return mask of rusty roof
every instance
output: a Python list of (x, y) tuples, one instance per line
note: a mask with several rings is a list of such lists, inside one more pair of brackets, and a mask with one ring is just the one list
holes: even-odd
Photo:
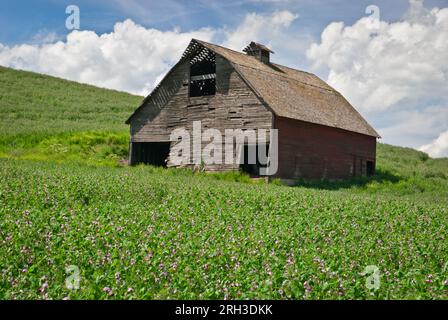
[[(314, 74), (272, 63), (267, 64), (262, 62), (253, 56), (200, 40), (193, 39), (185, 51), (179, 63), (194, 54), (205, 57), (207, 53), (203, 51), (209, 50), (229, 61), (238, 73), (254, 92), (277, 116), (294, 119), (341, 129), (376, 137), (381, 137), (342, 95)], [(126, 122), (129, 123), (131, 119), (159, 87), (160, 83)]]
[(338, 92), (314, 74), (272, 63), (268, 64), (262, 62), (252, 56), (220, 46), (202, 41), (193, 39), (192, 43), (198, 43), (231, 62), (235, 69), (254, 91), (272, 110), (278, 116), (304, 121), (351, 131), (371, 136), (380, 137), (379, 135), (345, 98)]

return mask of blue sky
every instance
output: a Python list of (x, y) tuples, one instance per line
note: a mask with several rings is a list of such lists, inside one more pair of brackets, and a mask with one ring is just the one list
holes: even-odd
[[(275, 62), (315, 73), (342, 93), (381, 134), (384, 142), (421, 149), (433, 156), (448, 156), (448, 25), (448, 0), (362, 0), (358, 1), (338, 0), (253, 0), (204, 1), (100, 0), (95, 1), (51, 0), (17, 0), (0, 2), (0, 65), (39, 72), (109, 88), (145, 95), (150, 91), (176, 61), (190, 39), (194, 37), (240, 50), (251, 40), (267, 44), (276, 52), (273, 58)], [(66, 30), (66, 6), (75, 4), (81, 9), (81, 27), (79, 31)], [(380, 9), (380, 23), (374, 31), (370, 27), (366, 7), (373, 4)]]
[[(365, 8), (372, 3), (382, 8), (382, 20), (391, 21), (400, 19), (408, 8), (408, 0), (361, 0), (357, 1), (337, 0), (330, 0), (326, 1), (318, 0), (265, 1), (261, 0), (247, 1), (235, 0), (219, 1), (215, 0), (199, 1), (138, 1), (130, 0), (126, 1), (104, 0), (89, 1), (57, 0), (16, 0), (14, 1), (1, 1), (0, 6), (0, 42), (9, 45), (32, 41), (34, 36), (40, 31), (54, 31), (61, 37), (69, 33), (65, 26), (65, 8), (73, 3), (81, 8), (82, 19), (81, 29), (93, 30), (99, 33), (110, 32), (117, 21), (122, 21), (129, 18), (141, 25), (166, 30), (178, 27), (184, 30), (189, 30), (207, 26), (216, 27), (237, 25), (248, 12), (268, 13), (277, 10), (287, 10), (299, 13), (301, 18), (293, 26), (300, 32), (306, 32), (318, 37), (323, 30), (331, 21), (343, 21), (347, 24), (351, 24), (364, 15)], [(428, 7), (444, 7), (448, 6), (448, 0), (427, 0), (424, 4)]]

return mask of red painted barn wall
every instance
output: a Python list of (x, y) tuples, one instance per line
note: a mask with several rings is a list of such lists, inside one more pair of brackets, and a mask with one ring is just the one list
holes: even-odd
[(278, 130), (279, 151), (278, 168), (277, 177), (288, 179), (340, 179), (347, 178), (357, 175), (366, 175), (366, 161), (372, 161), (375, 167), (376, 151), (376, 138), (369, 136), (348, 131), (291, 119), (275, 117), (275, 126)]

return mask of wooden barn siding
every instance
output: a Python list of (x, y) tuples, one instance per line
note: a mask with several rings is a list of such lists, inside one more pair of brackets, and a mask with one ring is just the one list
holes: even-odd
[[(188, 61), (180, 64), (171, 72), (163, 82), (161, 86), (149, 103), (137, 113), (131, 121), (131, 142), (146, 142), (169, 141), (173, 129), (183, 127), (191, 133), (193, 121), (202, 120), (202, 131), (208, 128), (218, 128), (223, 134), (225, 129), (272, 129), (273, 114), (265, 108), (236, 72), (228, 61), (216, 55), (216, 68), (217, 76), (216, 83), (217, 91), (215, 96), (188, 98), (188, 81), (189, 65)], [(206, 165), (206, 171), (237, 170), (239, 165), (227, 165)], [(168, 166), (174, 166), (169, 160)], [(210, 142), (203, 142), (204, 147)], [(163, 96), (170, 98), (164, 100)], [(224, 145), (222, 149), (224, 154)]]
[(376, 157), (376, 138), (369, 136), (343, 130), (286, 118), (275, 117), (275, 127), (279, 130), (278, 134), (279, 138), (279, 170), (275, 176), (286, 179), (296, 179), (300, 178), (307, 179), (340, 179), (352, 177), (355, 171), (358, 175), (362, 173), (354, 165), (356, 159), (361, 159), (375, 161)]

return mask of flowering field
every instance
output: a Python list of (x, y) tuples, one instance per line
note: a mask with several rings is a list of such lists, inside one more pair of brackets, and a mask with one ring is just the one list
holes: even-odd
[[(431, 197), (402, 196), (343, 191), (333, 191), (220, 181), (211, 177), (194, 175), (188, 172), (156, 169), (148, 167), (122, 168), (78, 166), (15, 160), (0, 160), (0, 299), (51, 299), (146, 298), (219, 299), (286, 298), (301, 299), (326, 298), (330, 299), (403, 298), (448, 298), (448, 292), (448, 222), (448, 200), (433, 201)], [(369, 276), (363, 273), (368, 265), (378, 268), (379, 281), (376, 288), (368, 285)], [(67, 289), (67, 283), (73, 276), (73, 270), (79, 271), (79, 288)]]
[(122, 160), (127, 156), (129, 133), (124, 122), (143, 98), (31, 73), (0, 67), (0, 299), (156, 299), (178, 298), (189, 299), (248, 299), (252, 298), (293, 299), (327, 298), (332, 299), (398, 299), (413, 298), (446, 299), (448, 295), (448, 159), (430, 159), (426, 154), (409, 149), (378, 144), (377, 173), (374, 177), (340, 182), (298, 182), (299, 186), (294, 188), (269, 184), (255, 184), (246, 176), (235, 173), (213, 175), (180, 170), (166, 170), (149, 167), (125, 167)]

